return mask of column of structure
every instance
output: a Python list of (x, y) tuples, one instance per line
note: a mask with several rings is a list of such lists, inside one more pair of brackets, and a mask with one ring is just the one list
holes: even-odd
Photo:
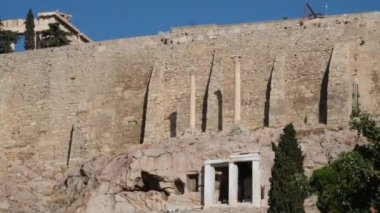
[(233, 162), (229, 162), (229, 171), (228, 169), (229, 175), (229, 181), (228, 186), (229, 192), (228, 190), (229, 198), (229, 203), (227, 204), (232, 205), (237, 204), (238, 200), (238, 166)]
[(190, 130), (194, 131), (195, 129), (195, 77), (194, 70), (191, 70), (190, 73), (190, 114)]
[(10, 46), (11, 46), (12, 51), (15, 51), (16, 49), (16, 44), (12, 42)]
[(259, 160), (255, 160), (253, 161), (252, 162), (252, 205), (255, 207), (261, 207), (261, 194), (260, 177), (261, 174), (260, 169), (260, 162)]
[(215, 181), (215, 171), (214, 167), (209, 164), (206, 164), (204, 167), (204, 177), (205, 175), (204, 182), (204, 204), (205, 206), (209, 206), (213, 204), (214, 203), (214, 199)]
[[(228, 162), (228, 205), (235, 205), (239, 202), (238, 198), (239, 186), (239, 171), (238, 162), (248, 162), (252, 163), (251, 195), (252, 199), (251, 201), (251, 205), (258, 208), (261, 207), (261, 184), (260, 157), (260, 153), (256, 152), (251, 154), (240, 154), (236, 155), (232, 154), (229, 159), (209, 160), (205, 161), (204, 172), (204, 180), (203, 184), (204, 190), (204, 206), (210, 206), (218, 203), (214, 196), (216, 195), (215, 191), (215, 166), (225, 166)], [(246, 188), (249, 184), (244, 184)], [(241, 201), (244, 202), (244, 200)]]
[(232, 57), (233, 60), (235, 65), (235, 71), (234, 76), (235, 80), (234, 91), (234, 124), (239, 124), (241, 120), (241, 89), (240, 82), (241, 84), (240, 75), (240, 66), (241, 68), (240, 62), (241, 56), (240, 56), (237, 55)]
[(37, 32), (35, 32), (34, 37), (33, 36), (35, 46), (34, 49), (37, 49)]

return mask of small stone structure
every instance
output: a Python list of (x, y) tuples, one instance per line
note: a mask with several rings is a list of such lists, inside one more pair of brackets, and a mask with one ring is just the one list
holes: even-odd
[[(248, 203), (255, 207), (261, 207), (260, 166), (260, 153), (253, 153), (251, 154), (242, 154), (232, 155), (227, 159), (206, 160), (204, 167), (204, 204), (206, 207), (221, 204), (236, 205), (239, 203)], [(216, 185), (216, 179), (220, 179), (218, 181), (218, 188)]]
[[(72, 16), (68, 14), (57, 11), (54, 12), (45, 12), (39, 13), (35, 21), (35, 32), (36, 49), (40, 48), (39, 42), (41, 37), (41, 32), (45, 30), (49, 29), (49, 24), (54, 23), (58, 23), (61, 29), (72, 34), (68, 36), (68, 37), (72, 44), (83, 43), (88, 43), (93, 41), (83, 33), (70, 22)], [(17, 19), (15, 20), (6, 20), (2, 21), (4, 30), (8, 30), (16, 32), (21, 35), (24, 35), (25, 31), (25, 19)]]

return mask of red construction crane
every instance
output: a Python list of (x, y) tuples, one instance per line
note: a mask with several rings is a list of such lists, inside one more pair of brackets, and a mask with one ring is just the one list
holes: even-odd
[(306, 2), (305, 7), (305, 17), (303, 18), (308, 19), (322, 18), (324, 17), (322, 13), (315, 13), (308, 2), (307, 4)]

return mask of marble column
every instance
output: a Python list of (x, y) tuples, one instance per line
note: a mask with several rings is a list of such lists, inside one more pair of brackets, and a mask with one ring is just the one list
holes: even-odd
[(240, 72), (241, 64), (240, 66), (241, 56), (234, 56), (232, 57), (235, 65), (234, 78), (235, 82), (234, 80), (234, 124), (239, 124), (241, 121), (241, 87)]
[(194, 71), (191, 71), (190, 74), (190, 114), (189, 112), (190, 118), (190, 130), (194, 131), (195, 129), (195, 76)]
[(37, 49), (37, 32), (35, 32), (34, 39), (35, 46), (34, 49)]
[(261, 207), (261, 185), (260, 178), (261, 174), (260, 169), (260, 161), (254, 160), (256, 161), (252, 161), (252, 205), (255, 207)]
[(214, 204), (214, 200), (215, 182), (215, 168), (209, 164), (206, 164), (204, 167), (204, 206), (209, 206)]
[(16, 50), (16, 46), (15, 43), (11, 43), (11, 46), (10, 44), (12, 51), (14, 51)]
[(228, 185), (229, 193), (229, 201), (228, 203), (229, 205), (233, 205), (237, 204), (238, 200), (238, 166), (233, 162), (229, 162), (229, 172), (228, 170), (229, 176), (229, 181)]

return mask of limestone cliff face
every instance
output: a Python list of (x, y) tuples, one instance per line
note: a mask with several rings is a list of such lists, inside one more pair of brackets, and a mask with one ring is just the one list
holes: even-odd
[[(274, 156), (272, 150), (271, 143), (277, 143), (282, 129), (263, 128), (250, 133), (238, 136), (215, 135), (211, 137), (207, 135), (201, 135), (173, 140), (155, 144), (135, 145), (123, 154), (115, 156), (109, 155), (102, 155), (82, 164), (71, 165), (67, 168), (48, 168), (38, 171), (43, 163), (36, 163), (34, 167), (27, 165), (14, 165), (7, 168), (7, 173), (0, 176), (0, 211), (9, 212), (122, 212), (132, 212), (193, 210), (201, 207), (203, 187), (203, 169), (204, 161), (208, 159), (224, 159), (233, 154), (239, 153), (260, 152), (261, 185), (264, 197), (260, 200), (262, 207), (266, 207), (270, 186), (269, 179)], [(340, 153), (351, 149), (357, 144), (362, 144), (366, 141), (357, 135), (357, 132), (349, 130), (332, 131), (324, 129), (309, 131), (298, 131), (297, 137), (305, 156), (304, 166), (307, 174), (311, 174), (312, 170), (326, 164), (330, 159), (334, 159)], [(197, 193), (189, 190), (188, 174), (198, 174), (199, 186)], [(238, 208), (234, 212), (252, 212), (252, 209), (242, 210)], [(209, 212), (218, 212), (217, 208)]]
[(226, 26), (205, 26), (173, 29), (172, 33), (153, 36), (33, 51), (0, 56), (0, 157), (0, 176), (22, 166), (30, 169), (30, 175), (59, 171), (68, 164), (77, 165), (101, 154), (119, 154), (127, 152), (129, 146), (140, 143), (151, 144), (182, 136), (187, 131), (189, 120), (189, 73), (194, 67), (196, 83), (196, 127), (207, 135), (224, 134), (230, 131), (233, 121), (233, 101), (234, 65), (231, 55), (241, 55), (242, 125), (249, 131), (266, 125), (277, 128), (293, 121), (297, 129), (310, 130), (317, 128), (333, 128), (338, 129), (347, 127), (352, 108), (359, 101), (361, 109), (379, 117), (380, 92), (380, 13), (368, 13), (309, 20), (289, 20), (277, 22), (246, 24)]

